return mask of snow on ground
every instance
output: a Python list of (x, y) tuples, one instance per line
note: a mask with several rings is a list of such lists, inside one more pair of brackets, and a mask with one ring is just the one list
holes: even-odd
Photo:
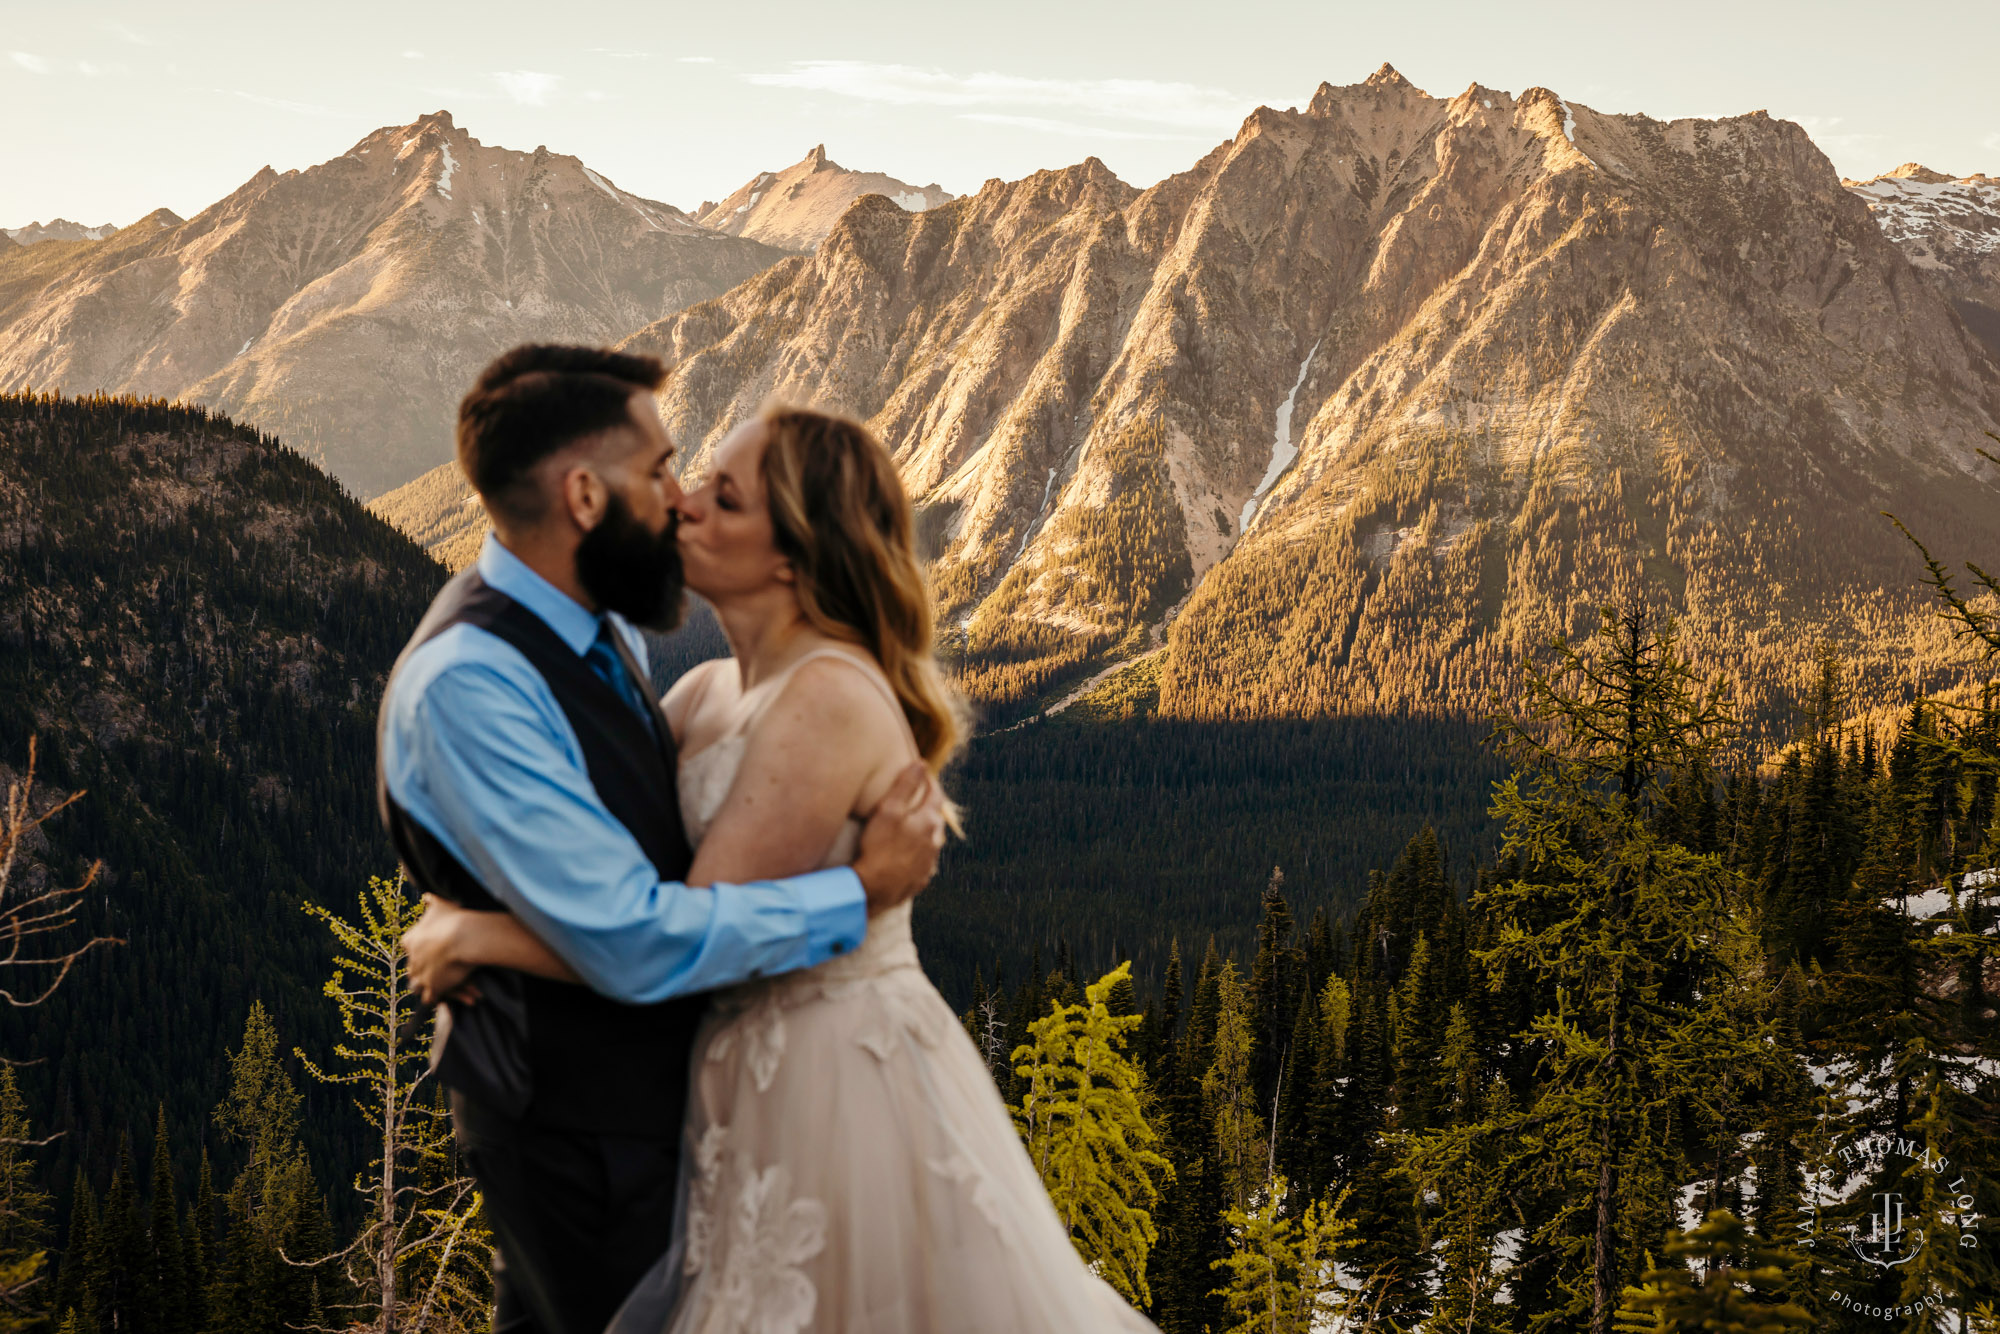
[(437, 188), (440, 194), (448, 200), (452, 198), (450, 190), (451, 181), (458, 164), (454, 161), (448, 142), (440, 145), (443, 153), (444, 167)]
[(923, 192), (899, 192), (888, 197), (904, 211), (915, 212), (925, 211), (929, 206), (929, 200)]
[(588, 167), (584, 167), (583, 172), (590, 182), (609, 196), (615, 201), (623, 202), (617, 191), (612, 187), (600, 176)]
[(251, 338), (247, 338), (242, 346), (235, 356), (240, 357), (246, 353), (254, 340), (254, 336)]
[(1263, 478), (1243, 508), (1238, 527), (1239, 535), (1247, 532), (1263, 499), (1299, 454), (1293, 437), (1292, 420), (1296, 397), (1319, 346), (1317, 340), (1302, 362), (1293, 386), (1276, 411), (1274, 423), (1274, 438), (1271, 459)]

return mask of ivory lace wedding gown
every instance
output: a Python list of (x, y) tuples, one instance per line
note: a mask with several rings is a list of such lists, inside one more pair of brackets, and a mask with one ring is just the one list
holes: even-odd
[[(818, 967), (719, 993), (695, 1043), (676, 1246), (627, 1302), (609, 1334), (903, 1334), (1155, 1331), (1084, 1264), (1070, 1243), (980, 1056), (918, 962), (907, 903), (873, 918), (861, 947)], [(757, 716), (782, 686), (781, 676), (746, 694), (730, 732), (680, 762), (681, 803), (690, 840), (697, 845), (724, 802)], [(799, 660), (835, 656), (864, 672), (896, 704), (879, 668), (853, 654), (822, 648)], [(850, 820), (821, 865), (851, 862), (860, 824)]]

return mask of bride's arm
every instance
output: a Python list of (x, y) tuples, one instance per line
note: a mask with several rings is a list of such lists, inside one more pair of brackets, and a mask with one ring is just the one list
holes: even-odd
[(753, 729), (730, 793), (704, 836), (686, 881), (693, 886), (736, 883), (796, 875), (818, 868), (850, 817), (873, 808), (913, 754), (899, 719), (877, 688), (852, 667), (821, 659), (799, 668)]

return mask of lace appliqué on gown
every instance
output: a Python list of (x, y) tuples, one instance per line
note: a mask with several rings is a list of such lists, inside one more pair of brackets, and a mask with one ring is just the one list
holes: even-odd
[(726, 1154), (727, 1130), (716, 1125), (704, 1133), (695, 1153), (699, 1173), (689, 1192), (684, 1272), (692, 1278), (708, 1267), (719, 1248), (723, 1253), (720, 1272), (696, 1290), (700, 1306), (690, 1327), (706, 1334), (797, 1334), (811, 1327), (818, 1304), (817, 1289), (803, 1268), (826, 1247), (828, 1215), (823, 1201), (792, 1197), (791, 1173), (782, 1163), (756, 1168), (747, 1153)]

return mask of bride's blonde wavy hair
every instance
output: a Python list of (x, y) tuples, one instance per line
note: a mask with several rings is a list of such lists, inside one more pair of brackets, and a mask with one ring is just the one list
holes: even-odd
[(888, 450), (863, 425), (842, 417), (804, 409), (774, 407), (759, 416), (768, 431), (761, 468), (777, 548), (795, 569), (798, 600), (808, 621), (823, 634), (865, 647), (878, 660), (907, 718), (923, 760), (934, 774), (945, 766), (966, 737), (967, 715), (963, 699), (947, 680), (935, 656), (933, 606), (922, 563), (915, 552), (913, 509)]

